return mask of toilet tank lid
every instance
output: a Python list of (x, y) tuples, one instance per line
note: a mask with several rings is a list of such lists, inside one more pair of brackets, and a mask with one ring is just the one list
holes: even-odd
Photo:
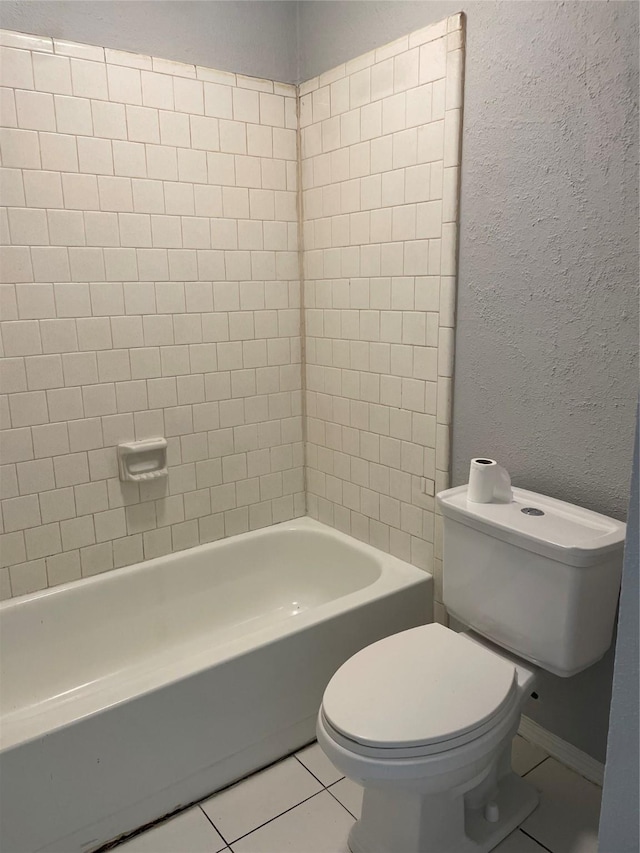
[[(519, 488), (513, 488), (513, 500), (509, 503), (476, 503), (467, 501), (467, 484), (438, 493), (437, 500), (443, 515), (506, 542), (560, 562), (577, 567), (595, 565), (618, 551), (621, 555), (626, 532), (626, 524), (601, 514), (556, 499)], [(533, 513), (522, 511), (528, 509), (539, 510)]]

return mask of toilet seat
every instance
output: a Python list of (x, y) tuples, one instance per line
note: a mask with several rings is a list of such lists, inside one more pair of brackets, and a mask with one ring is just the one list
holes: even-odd
[(348, 660), (334, 675), (325, 691), (321, 712), (324, 725), (333, 738), (345, 748), (371, 758), (397, 758), (426, 756), (450, 750), (476, 739), (500, 724), (504, 718), (518, 708), (517, 672), (512, 662), (439, 624), (433, 623), (396, 634), (367, 647)]

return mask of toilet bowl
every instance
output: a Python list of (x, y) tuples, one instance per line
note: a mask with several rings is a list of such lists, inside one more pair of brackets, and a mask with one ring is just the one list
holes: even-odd
[(514, 488), (511, 502), (481, 505), (467, 500), (466, 485), (438, 494), (438, 503), (444, 517), (443, 600), (449, 612), (471, 630), (459, 634), (439, 624), (429, 624), (388, 637), (358, 652), (336, 672), (326, 688), (317, 721), (317, 738), (325, 754), (344, 774), (364, 787), (362, 813), (349, 834), (351, 853), (487, 853), (520, 824), (538, 804), (537, 791), (511, 770), (511, 742), (517, 730), (523, 705), (531, 693), (540, 667), (562, 677), (571, 677), (601, 658), (611, 643), (620, 578), (625, 525), (601, 515), (531, 492)]
[(388, 637), (359, 652), (337, 672), (325, 692), (316, 727), (319, 743), (332, 762), (348, 777), (365, 787), (362, 816), (353, 828), (348, 842), (352, 853), (467, 853), (490, 850), (530, 813), (538, 803), (536, 790), (511, 773), (511, 742), (519, 724), (521, 706), (533, 687), (536, 670), (483, 646), (482, 641), (433, 623)]

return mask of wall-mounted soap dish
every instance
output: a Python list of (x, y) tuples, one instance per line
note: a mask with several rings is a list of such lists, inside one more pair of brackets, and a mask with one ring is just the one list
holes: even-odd
[(165, 438), (160, 437), (118, 444), (118, 464), (120, 481), (146, 481), (167, 476), (167, 442)]

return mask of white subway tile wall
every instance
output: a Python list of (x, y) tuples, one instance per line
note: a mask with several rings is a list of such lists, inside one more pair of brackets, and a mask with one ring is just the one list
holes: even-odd
[(299, 103), (303, 216), (308, 514), (435, 574), (437, 602), (441, 602), (441, 519), (436, 510), (434, 493), (448, 486), (457, 248), (464, 35), (462, 15), (456, 15), (354, 60), (301, 85)]
[[(433, 491), (448, 486), (464, 38), (460, 14), (343, 64), (298, 87), (126, 52), (0, 31), (0, 186), (2, 192), (0, 266), (2, 464), (1, 479), (0, 598), (19, 595), (305, 514), (305, 455), (308, 511), (313, 516), (436, 574), (436, 599), (441, 600), (441, 538)], [(169, 480), (141, 486), (118, 481), (115, 446), (122, 441), (165, 434), (169, 443)], [(303, 401), (298, 167), (302, 175), (302, 220), (304, 231), (305, 396)]]
[[(23, 594), (304, 514), (299, 261), (297, 197), (297, 124), (295, 87), (129, 53), (3, 31), (0, 38), (2, 196), (0, 273), (2, 460), (1, 482), (0, 597)], [(170, 443), (168, 480), (144, 485), (118, 481), (116, 443), (164, 434)]]

